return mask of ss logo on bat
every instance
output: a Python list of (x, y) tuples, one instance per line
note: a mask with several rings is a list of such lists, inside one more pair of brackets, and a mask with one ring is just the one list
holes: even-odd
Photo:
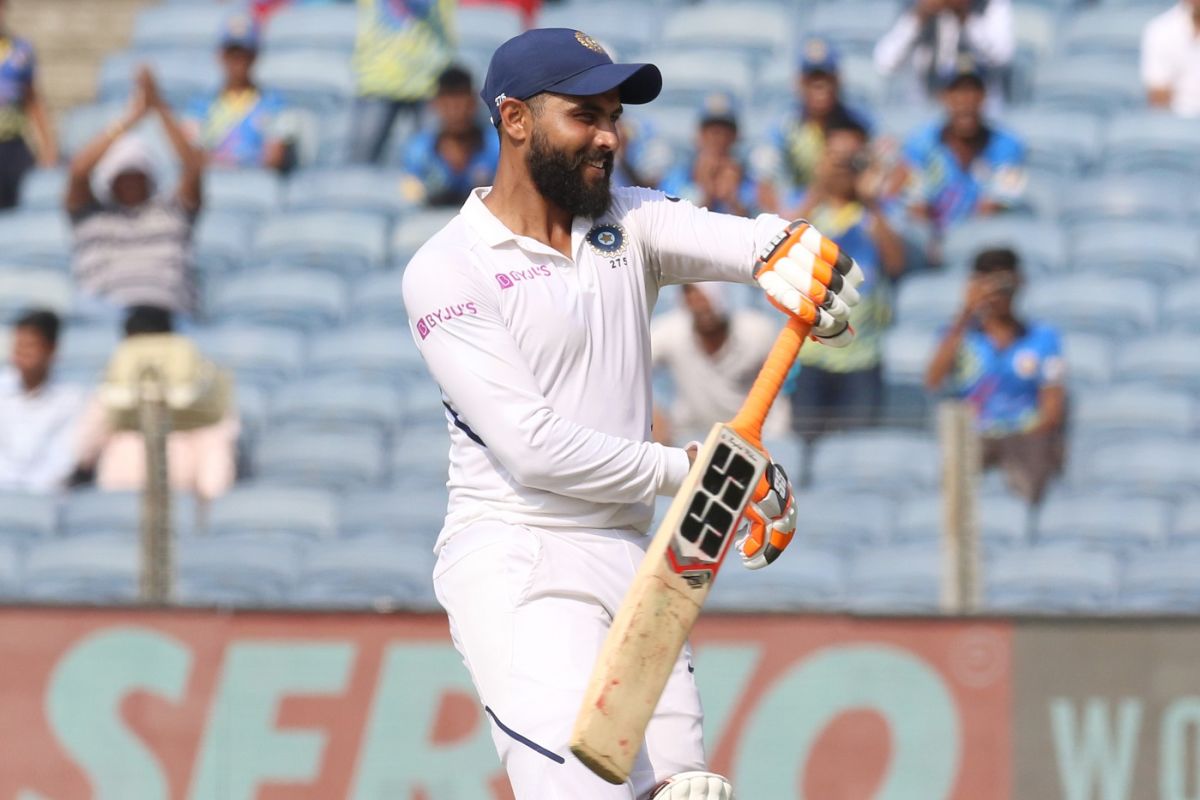
[(692, 556), (698, 560), (715, 563), (719, 560), (726, 541), (733, 532), (752, 486), (756, 471), (755, 464), (722, 442), (715, 450), (708, 469), (703, 476), (686, 513), (679, 526), (680, 537), (698, 548), (699, 553)]

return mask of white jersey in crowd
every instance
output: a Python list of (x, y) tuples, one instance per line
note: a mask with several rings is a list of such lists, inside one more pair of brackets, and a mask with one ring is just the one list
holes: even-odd
[(689, 469), (685, 451), (651, 443), (650, 314), (662, 285), (714, 280), (751, 283), (755, 256), (787, 223), (775, 215), (761, 215), (754, 220), (713, 213), (648, 189), (614, 188), (611, 209), (597, 219), (574, 219), (570, 259), (539, 241), (512, 233), (485, 206), (486, 188), (475, 190), (455, 218), (420, 249), (404, 271), (403, 294), (412, 334), (429, 370), (441, 388), (450, 421), (449, 508), (438, 545), (467, 525), (486, 519), (541, 527), (649, 529), (656, 494), (674, 494)]

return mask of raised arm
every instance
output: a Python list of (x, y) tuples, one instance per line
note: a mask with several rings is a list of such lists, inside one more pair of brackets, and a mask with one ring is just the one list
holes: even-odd
[(58, 145), (45, 103), (37, 89), (36, 84), (31, 83), (28, 88), (25, 100), (25, 112), (31, 122), (36, 144), (38, 165), (42, 167), (52, 167), (57, 164), (59, 156)]
[(147, 107), (157, 114), (180, 164), (181, 173), (177, 193), (178, 200), (185, 209), (195, 212), (199, 210), (202, 202), (202, 178), (205, 162), (205, 153), (199, 148), (194, 146), (183, 127), (160, 94), (152, 73), (147, 67), (143, 66), (138, 69), (137, 81)]
[(141, 92), (135, 92), (132, 104), (126, 113), (83, 147), (72, 160), (69, 170), (68, 186), (64, 204), (68, 214), (75, 214), (88, 205), (95, 202), (90, 185), (90, 179), (92, 172), (108, 150), (115, 142), (143, 118), (147, 110), (144, 97)]

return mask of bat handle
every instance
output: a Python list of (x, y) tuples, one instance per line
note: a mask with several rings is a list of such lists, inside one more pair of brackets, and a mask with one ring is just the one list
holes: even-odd
[(778, 335), (743, 404), (730, 425), (736, 432), (762, 450), (762, 429), (767, 416), (783, 385), (810, 330), (811, 325), (793, 317)]

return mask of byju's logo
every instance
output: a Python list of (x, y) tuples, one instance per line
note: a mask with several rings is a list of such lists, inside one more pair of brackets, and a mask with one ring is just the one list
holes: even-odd
[(473, 301), (446, 307), (420, 317), (416, 324), (416, 330), (422, 340), (426, 339), (439, 325), (459, 317), (478, 314), (478, 307)]
[(498, 284), (502, 290), (511, 288), (517, 283), (531, 280), (541, 277), (549, 277), (552, 271), (548, 265), (539, 265), (529, 269), (519, 270), (515, 270), (505, 273), (500, 273), (494, 274)]
[(429, 335), (430, 329), (427, 323), (422, 319), (417, 322), (416, 330), (423, 341)]
[(495, 277), (501, 289), (506, 289), (511, 288), (514, 284), (511, 278), (505, 274), (496, 274)]

